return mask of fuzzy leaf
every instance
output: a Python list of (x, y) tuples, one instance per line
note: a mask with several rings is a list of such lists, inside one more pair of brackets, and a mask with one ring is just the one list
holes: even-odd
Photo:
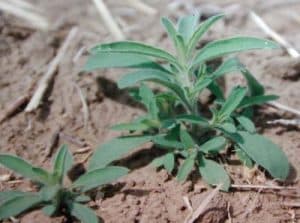
[(123, 156), (132, 150), (135, 149), (140, 146), (147, 142), (149, 142), (152, 140), (152, 136), (132, 136), (130, 137), (122, 137), (113, 139), (110, 141), (105, 143), (98, 148), (93, 155), (90, 162), (88, 167), (89, 171), (100, 168), (102, 168), (111, 163), (111, 162), (121, 158)]
[(83, 195), (79, 195), (81, 196), (77, 196), (75, 199), (76, 202), (82, 203), (86, 203), (92, 200), (91, 199), (89, 196)]
[(92, 49), (92, 52), (96, 53), (100, 52), (111, 53), (117, 53), (132, 54), (148, 56), (159, 58), (163, 59), (173, 64), (177, 64), (176, 59), (176, 58), (167, 52), (161, 49), (150, 46), (142, 43), (136, 42), (124, 41), (120, 41), (122, 42), (116, 42), (105, 44), (99, 45)]
[(161, 21), (165, 29), (168, 34), (168, 36), (172, 39), (174, 46), (176, 45), (177, 31), (175, 27), (174, 26), (174, 25), (168, 18), (164, 17), (161, 20)]
[(141, 98), (142, 103), (146, 106), (147, 110), (150, 114), (152, 119), (158, 119), (159, 108), (158, 107), (156, 101), (155, 96), (151, 89), (145, 85), (143, 83), (139, 90), (139, 94)]
[(73, 184), (72, 186), (75, 188), (81, 188), (82, 191), (85, 192), (92, 189), (100, 186), (106, 184), (110, 183), (115, 180), (127, 174), (129, 170), (127, 168), (114, 166), (103, 167), (105, 168), (96, 169), (86, 173), (78, 178)]
[(142, 68), (146, 69), (147, 68), (152, 69), (165, 70), (162, 66), (152, 61), (148, 58), (145, 56), (137, 54), (126, 53), (112, 52), (109, 53), (105, 52), (97, 52), (93, 53), (89, 56), (84, 68), (84, 71), (91, 71), (96, 69), (111, 68)]
[(237, 108), (245, 96), (247, 91), (246, 90), (245, 88), (241, 87), (235, 87), (231, 92), (229, 96), (223, 105), (219, 112), (219, 115), (226, 118), (230, 116)]
[(67, 171), (71, 168), (73, 163), (73, 159), (71, 154), (68, 149), (67, 145), (62, 145), (58, 152), (57, 153), (54, 162), (54, 174), (57, 178), (61, 183), (63, 180), (63, 178)]
[(265, 91), (264, 92), (264, 87), (257, 81), (255, 77), (251, 74), (249, 70), (244, 68), (241, 71), (243, 75), (247, 81), (251, 97), (252, 96), (256, 96), (263, 95)]
[(237, 156), (242, 163), (249, 168), (253, 168), (254, 164), (250, 157), (241, 149), (236, 145), (235, 147), (235, 151)]
[(161, 135), (156, 135), (158, 136), (154, 136), (152, 140), (154, 141), (152, 142), (158, 145), (161, 146), (168, 148), (182, 149), (183, 148), (183, 144), (177, 140), (170, 137)]
[(5, 202), (9, 200), (13, 199), (17, 197), (26, 195), (30, 194), (29, 192), (13, 191), (3, 191), (1, 192), (0, 193), (0, 205)]
[(194, 157), (190, 157), (186, 159), (180, 167), (177, 174), (176, 178), (180, 181), (185, 181), (191, 172), (192, 172), (194, 165), (195, 162)]
[(213, 79), (219, 78), (225, 74), (236, 71), (240, 71), (243, 67), (243, 66), (237, 58), (232, 58), (228, 59), (219, 66), (211, 75)]
[(238, 144), (241, 149), (253, 160), (259, 165), (266, 169), (273, 177), (281, 180), (285, 180), (288, 175), (290, 170), (290, 166), (287, 158), (283, 151), (276, 145), (271, 141), (260, 135), (256, 134), (251, 134), (247, 132), (242, 131), (238, 132), (239, 137), (234, 138)]
[(245, 97), (241, 102), (238, 107), (239, 108), (246, 108), (250, 106), (259, 105), (263, 104), (270, 101), (277, 100), (279, 97), (275, 95), (260, 95), (262, 96)]
[(236, 119), (241, 125), (245, 130), (251, 133), (255, 133), (256, 131), (255, 125), (254, 124), (250, 119), (245, 116), (240, 116), (236, 117)]
[(87, 207), (81, 204), (75, 202), (67, 204), (70, 211), (71, 215), (75, 217), (83, 223), (98, 223), (99, 221), (99, 220), (97, 216), (94, 212), (94, 211)]
[(51, 216), (55, 214), (57, 207), (55, 205), (51, 204), (50, 204), (48, 205), (47, 205), (42, 208), (42, 212), (46, 215), (51, 217)]
[(218, 85), (216, 81), (213, 81), (208, 87), (208, 88), (216, 98), (220, 100), (224, 100), (225, 97), (224, 96), (223, 91), (219, 85)]
[(42, 202), (42, 198), (38, 195), (26, 194), (22, 196), (18, 196), (13, 199), (8, 200), (1, 205), (0, 208), (0, 220), (6, 219), (12, 216), (15, 216), (20, 214), (28, 209), (32, 208), (33, 207)]
[(216, 127), (218, 128), (222, 131), (226, 133), (236, 133), (237, 129), (236, 129), (235, 125), (229, 122), (228, 122), (221, 124)]
[(199, 15), (197, 14), (195, 15), (191, 15), (185, 16), (180, 19), (178, 23), (178, 32), (183, 38), (186, 43), (189, 41), (193, 34), (196, 30), (198, 23), (199, 19)]
[(194, 65), (223, 56), (227, 54), (235, 53), (237, 52), (258, 49), (274, 49), (279, 48), (277, 44), (271, 41), (265, 39), (261, 39), (252, 37), (234, 37), (232, 38), (224, 39), (211, 42), (204, 46), (196, 56), (196, 57), (193, 63)]
[(190, 124), (195, 124), (199, 125), (203, 127), (207, 127), (209, 126), (209, 122), (206, 119), (199, 116), (191, 115), (179, 115), (174, 118), (177, 120), (183, 122), (192, 123)]
[(190, 149), (194, 147), (195, 145), (195, 143), (192, 137), (186, 130), (182, 129), (180, 131), (180, 139), (185, 149)]
[(225, 138), (221, 136), (217, 136), (201, 145), (200, 146), (200, 151), (204, 152), (205, 153), (209, 153), (214, 152), (212, 153), (218, 152), (223, 149), (226, 145), (227, 142)]
[(51, 175), (44, 170), (33, 166), (26, 161), (16, 156), (14, 156), (6, 154), (0, 154), (0, 164), (4, 165), (5, 167), (14, 171), (17, 173), (34, 181), (37, 181), (44, 184), (50, 184), (52, 183), (52, 179)]
[(223, 184), (222, 186), (222, 190), (227, 191), (229, 190), (230, 186), (230, 179), (228, 175), (224, 169), (221, 165), (212, 160), (206, 159), (202, 157), (199, 161), (199, 171), (201, 175), (206, 182), (211, 185), (214, 185)]
[(146, 70), (145, 69), (141, 69), (141, 70), (136, 71), (126, 74), (119, 79), (117, 83), (119, 88), (122, 89), (134, 86), (136, 84), (142, 81), (154, 81), (155, 83), (155, 80), (166, 82), (170, 82), (171, 80), (170, 81), (171, 76), (167, 73), (159, 70), (150, 69)]
[(167, 153), (164, 157), (164, 162), (163, 164), (166, 170), (170, 173), (173, 171), (175, 165), (175, 161), (174, 154), (172, 153)]
[(201, 38), (213, 24), (223, 17), (225, 15), (215, 15), (217, 16), (213, 16), (206, 20), (202, 23), (200, 25), (193, 34), (189, 42), (188, 47), (188, 52), (191, 52), (195, 47)]

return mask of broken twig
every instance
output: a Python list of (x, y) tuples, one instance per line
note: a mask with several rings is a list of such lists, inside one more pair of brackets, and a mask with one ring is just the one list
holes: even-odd
[(80, 87), (75, 83), (74, 84), (74, 85), (79, 95), (82, 105), (83, 116), (84, 122), (84, 127), (87, 128), (87, 126), (89, 118), (89, 111), (88, 104), (87, 104), (85, 96), (84, 96), (82, 91)]
[(110, 12), (107, 7), (103, 1), (104, 0), (93, 0), (94, 3), (96, 7), (105, 23), (105, 24), (110, 31), (112, 33), (116, 40), (124, 40), (125, 38), (125, 37), (121, 30), (113, 18)]
[(249, 184), (249, 185), (246, 184), (244, 185), (233, 184), (232, 183), (231, 188), (242, 189), (251, 189), (262, 190), (266, 189), (277, 190), (297, 190), (297, 188), (295, 187), (286, 187), (282, 186), (268, 185), (253, 185)]
[(300, 53), (294, 48), (293, 48), (291, 44), (285, 40), (285, 39), (272, 29), (271, 28), (271, 27), (267, 25), (261, 17), (257, 15), (254, 11), (250, 11), (250, 17), (265, 33), (276, 41), (283, 47), (284, 47), (291, 57), (295, 58), (299, 58), (300, 57)]
[(23, 96), (22, 96), (17, 99), (13, 103), (8, 106), (8, 108), (3, 111), (4, 112), (0, 114), (0, 123), (1, 123), (13, 115), (17, 112), (19, 108), (29, 101), (30, 97), (30, 95), (28, 94)]
[[(35, 12), (30, 11), (25, 8), (21, 8), (13, 2), (2, 0), (0, 0), (0, 9), (6, 12), (14, 15), (29, 22), (32, 26), (38, 29), (44, 30), (48, 30), (49, 28), (49, 24), (46, 18), (39, 14)], [(26, 3), (27, 7), (28, 7), (29, 3)]]
[(268, 102), (267, 104), (272, 106), (276, 108), (284, 111), (289, 112), (298, 116), (300, 116), (300, 111), (296, 109), (290, 107), (279, 103), (277, 102)]
[(146, 14), (151, 15), (155, 15), (157, 12), (157, 10), (144, 3), (140, 0), (127, 0), (130, 5), (136, 9)]
[(25, 112), (32, 112), (33, 110), (37, 109), (47, 89), (49, 84), (53, 78), (56, 70), (61, 60), (65, 54), (69, 46), (73, 40), (76, 36), (78, 29), (77, 27), (73, 27), (69, 33), (54, 59), (50, 63), (47, 71), (40, 81), (38, 85), (37, 89), (34, 94), (30, 101), (25, 110)]
[(278, 119), (276, 120), (268, 121), (267, 124), (277, 124), (289, 126), (300, 126), (300, 119), (295, 119), (291, 120), (287, 119)]
[(207, 206), (211, 201), (218, 193), (222, 186), (222, 184), (220, 184), (204, 199), (200, 205), (191, 216), (191, 218), (186, 222), (189, 223), (193, 223), (198, 219), (200, 215), (204, 213), (204, 212), (207, 207)]

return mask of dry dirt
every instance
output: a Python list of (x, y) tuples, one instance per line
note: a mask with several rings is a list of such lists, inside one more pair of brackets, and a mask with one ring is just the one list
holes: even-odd
[[(69, 30), (73, 26), (79, 26), (79, 33), (60, 64), (53, 82), (41, 106), (35, 113), (25, 114), (22, 108), (14, 115), (0, 124), (0, 151), (17, 154), (37, 165), (49, 168), (51, 158), (44, 160), (47, 148), (54, 135), (60, 132), (59, 140), (55, 150), (63, 143), (68, 143), (72, 152), (87, 146), (94, 148), (119, 134), (108, 129), (111, 125), (120, 122), (128, 121), (143, 111), (140, 106), (131, 101), (126, 92), (117, 90), (115, 82), (121, 71), (100, 71), (89, 73), (80, 72), (87, 57), (84, 53), (75, 64), (72, 59), (82, 47), (90, 47), (97, 43), (113, 40), (100, 18), (91, 1), (73, 0), (57, 0), (47, 1), (29, 0), (44, 11), (44, 15), (48, 17), (54, 30), (47, 32), (30, 29), (25, 22), (10, 15), (0, 12), (0, 113), (15, 100), (35, 89), (37, 81), (41, 78)], [(185, 184), (178, 183), (174, 177), (169, 175), (163, 170), (156, 170), (147, 164), (158, 154), (154, 149), (145, 147), (121, 162), (130, 168), (134, 168), (129, 175), (107, 187), (105, 196), (90, 204), (106, 223), (126, 223), (137, 222), (146, 223), (183, 222), (190, 213), (183, 200), (184, 195), (189, 198), (194, 210), (212, 190), (194, 173)], [(214, 223), (251, 223), (255, 222), (259, 223), (300, 222), (300, 209), (285, 207), (282, 203), (291, 202), (300, 202), (300, 192), (291, 193), (285, 190), (279, 191), (232, 190), (228, 193), (221, 193), (213, 199), (205, 213), (199, 218), (197, 222)], [(195, 7), (176, 10), (170, 10), (167, 6), (171, 1), (156, 1), (147, 1), (159, 11), (159, 15), (170, 16), (174, 19), (185, 12), (198, 9), (205, 5), (217, 5), (222, 8), (234, 4), (241, 4), (241, 8), (235, 11), (233, 15), (213, 28), (206, 37), (207, 40), (233, 35), (253, 35), (266, 38), (264, 33), (244, 15), (248, 8), (255, 8), (272, 28), (284, 36), (296, 49), (300, 49), (299, 32), (300, 19), (299, 15), (300, 5), (285, 5), (264, 10), (260, 8), (262, 2), (272, 3), (273, 1), (236, 1), (195, 1)], [(269, 52), (253, 52), (241, 55), (241, 59), (265, 86), (268, 92), (280, 95), (279, 102), (300, 110), (300, 61), (293, 59), (283, 50)], [(293, 170), (289, 181), (285, 185), (299, 187), (300, 157), (300, 139), (299, 128), (295, 127), (265, 124), (269, 121), (281, 118), (297, 118), (290, 114), (264, 105), (256, 110), (256, 121), (261, 132), (280, 145), (289, 157)], [(117, 1), (106, 1), (113, 14), (122, 27), (128, 39), (139, 40), (172, 50), (160, 25), (159, 16), (147, 16)], [(254, 175), (239, 165), (225, 165), (234, 184), (275, 184), (259, 170)], [(20, 221), (24, 223), (53, 222), (57, 223), (67, 221), (63, 217), (51, 218), (46, 217), (38, 211), (19, 216)], [(16, 178), (0, 183), (0, 191), (15, 188), (32, 191), (32, 185)], [(87, 99), (90, 117), (85, 128), (80, 98), (74, 84), (79, 86)], [(226, 80), (227, 88), (241, 81), (237, 75), (230, 75)], [(77, 163), (84, 160), (90, 153), (75, 154)], [(0, 168), (0, 175), (8, 173), (6, 169)]]

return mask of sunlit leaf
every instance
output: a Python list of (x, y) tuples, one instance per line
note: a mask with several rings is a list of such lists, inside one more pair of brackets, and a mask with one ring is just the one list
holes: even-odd
[(95, 215), (94, 211), (87, 207), (81, 204), (74, 202), (72, 203), (68, 203), (68, 207), (70, 211), (71, 215), (75, 217), (83, 223), (98, 223), (99, 221), (98, 217)]

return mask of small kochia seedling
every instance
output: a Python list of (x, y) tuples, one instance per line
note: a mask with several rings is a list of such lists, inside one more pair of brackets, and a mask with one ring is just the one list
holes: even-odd
[[(276, 179), (283, 180), (289, 175), (289, 163), (285, 155), (280, 148), (267, 139), (257, 133), (254, 124), (251, 120), (253, 113), (252, 107), (277, 98), (273, 95), (265, 95), (263, 87), (237, 58), (231, 57), (225, 59), (222, 64), (218, 65), (212, 60), (237, 52), (256, 49), (273, 49), (278, 48), (276, 44), (268, 40), (251, 37), (234, 37), (210, 42), (200, 49), (197, 46), (200, 39), (215, 22), (221, 19), (223, 15), (213, 16), (198, 26), (199, 16), (184, 16), (175, 27), (169, 19), (163, 17), (162, 22), (176, 50), (176, 56), (164, 50), (141, 43), (125, 41), (99, 45), (93, 48), (85, 69), (89, 71), (99, 68), (130, 68), (134, 71), (124, 75), (118, 82), (119, 89), (129, 88), (132, 97), (144, 104), (148, 112), (130, 123), (116, 125), (112, 129), (129, 131), (131, 134), (126, 137), (117, 138), (103, 145), (94, 153), (89, 168), (95, 168), (104, 166), (119, 158), (134, 148), (151, 141), (158, 147), (165, 149), (166, 154), (152, 161), (155, 166), (162, 166), (170, 172), (174, 171), (178, 158), (184, 159), (177, 172), (177, 178), (182, 181), (186, 180), (190, 172), (196, 167), (204, 180), (212, 185), (223, 183), (223, 190), (228, 190), (230, 186), (230, 179), (223, 167), (216, 161), (222, 151), (226, 150), (235, 152), (237, 156), (245, 165), (250, 166), (256, 163), (263, 168)], [(225, 97), (223, 90), (216, 80), (231, 72), (240, 72), (247, 81), (247, 87), (237, 86), (232, 89), (228, 97)], [(207, 88), (214, 96), (214, 101), (209, 108), (201, 104), (198, 96)], [(159, 92), (154, 93), (144, 82), (153, 82), (163, 87)]]
[(128, 169), (122, 167), (110, 166), (94, 169), (82, 175), (68, 187), (63, 187), (63, 179), (69, 169), (71, 168), (73, 160), (71, 155), (66, 146), (62, 146), (55, 157), (53, 165), (53, 170), (51, 173), (43, 169), (33, 166), (19, 157), (3, 154), (0, 155), (0, 164), (28, 178), (37, 183), (39, 190), (38, 192), (5, 191), (0, 193), (0, 221), (9, 217), (18, 215), (27, 210), (35, 208), (41, 208), (44, 213), (50, 216), (60, 214), (64, 214), (67, 216), (72, 216), (78, 219), (82, 222), (89, 223), (97, 223), (99, 222), (98, 218), (91, 209), (83, 204), (89, 202), (91, 198), (84, 193), (101, 185), (107, 184), (128, 173)]

